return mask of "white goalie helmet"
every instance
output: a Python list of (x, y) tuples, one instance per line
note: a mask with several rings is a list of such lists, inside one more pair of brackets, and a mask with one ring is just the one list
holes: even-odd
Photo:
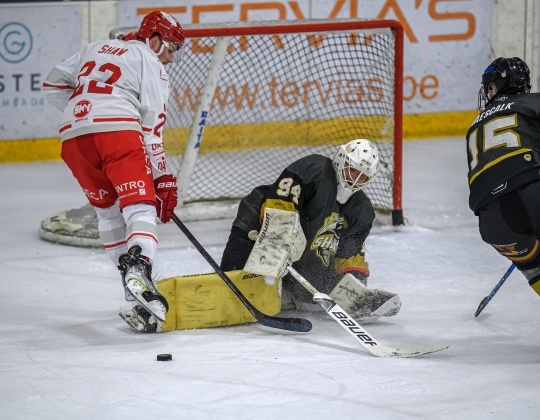
[(337, 195), (337, 200), (340, 204), (344, 204), (350, 197), (354, 193), (360, 190), (370, 183), (376, 175), (378, 171), (380, 162), (378, 148), (374, 142), (364, 139), (355, 139), (344, 145), (340, 146), (333, 159), (333, 164), (336, 174), (338, 182)]

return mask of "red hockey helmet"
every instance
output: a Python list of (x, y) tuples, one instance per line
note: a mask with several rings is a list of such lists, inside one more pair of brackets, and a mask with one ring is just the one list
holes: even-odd
[(180, 60), (185, 40), (183, 29), (179, 22), (172, 16), (167, 13), (160, 11), (154, 11), (144, 17), (137, 34), (138, 37), (148, 40), (157, 33), (167, 48), (171, 49), (175, 52), (174, 57), (176, 62)]

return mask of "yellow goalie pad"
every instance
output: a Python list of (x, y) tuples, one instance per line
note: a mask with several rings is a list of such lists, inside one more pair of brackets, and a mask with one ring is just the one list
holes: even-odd
[[(159, 281), (155, 284), (168, 302), (169, 310), (166, 315), (166, 320), (160, 332), (166, 332), (175, 330), (194, 329), (230, 326), (254, 322), (257, 321), (220, 276), (216, 273), (172, 277)], [(266, 285), (262, 276), (249, 273), (239, 270), (226, 273), (229, 278), (255, 308), (268, 315), (276, 315), (281, 311), (280, 289), (280, 280), (271, 286)]]

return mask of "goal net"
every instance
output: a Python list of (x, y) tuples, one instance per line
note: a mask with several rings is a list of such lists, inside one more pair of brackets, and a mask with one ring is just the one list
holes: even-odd
[[(186, 220), (235, 216), (238, 201), (258, 185), (272, 183), (285, 167), (301, 157), (316, 153), (332, 158), (339, 145), (357, 138), (365, 138), (377, 143), (381, 160), (380, 174), (364, 189), (378, 211), (384, 213), (393, 224), (403, 224), (401, 195), (403, 32), (399, 22), (391, 20), (338, 19), (332, 20), (277, 21), (197, 25), (185, 26), (186, 44), (182, 62), (167, 65), (172, 90), (169, 103), (167, 124), (163, 133), (168, 168), (178, 176), (180, 202), (177, 212)], [(111, 37), (122, 37), (138, 28), (119, 28), (111, 31)]]

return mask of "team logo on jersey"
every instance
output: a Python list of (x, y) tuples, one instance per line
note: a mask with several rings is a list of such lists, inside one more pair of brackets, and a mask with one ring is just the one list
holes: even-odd
[(74, 117), (78, 119), (82, 119), (86, 117), (90, 112), (92, 108), (92, 105), (90, 101), (86, 100), (80, 100), (75, 106), (73, 112)]
[(317, 256), (320, 258), (324, 265), (328, 267), (333, 257), (336, 253), (338, 248), (339, 242), (343, 229), (346, 228), (346, 222), (344, 218), (339, 216), (339, 214), (334, 212), (327, 218), (324, 221), (323, 227), (318, 231), (311, 245), (310, 249), (315, 251)]

